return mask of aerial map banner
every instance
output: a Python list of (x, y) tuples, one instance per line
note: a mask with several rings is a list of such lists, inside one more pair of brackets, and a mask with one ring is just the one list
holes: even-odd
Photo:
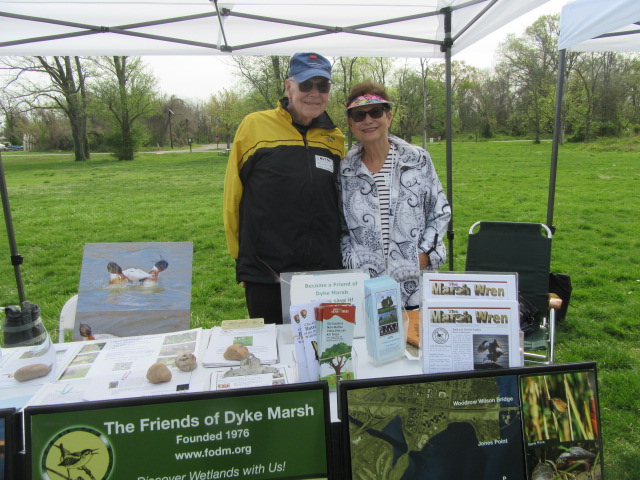
[(591, 363), (501, 370), (495, 373), (477, 372), (371, 380), (358, 380), (343, 382), (339, 385), (340, 417), (344, 425), (345, 478), (359, 478), (466, 480), (562, 479), (577, 478), (583, 472), (600, 475), (590, 478), (602, 478), (602, 449), (597, 397), (595, 366)]
[(176, 396), (133, 404), (124, 401), (53, 407), (35, 407), (26, 411), (28, 469), (27, 478), (57, 480), (98, 480), (102, 479), (153, 480), (271, 479), (328, 478), (328, 390), (325, 384), (316, 384), (238, 391), (231, 395), (227, 392)]

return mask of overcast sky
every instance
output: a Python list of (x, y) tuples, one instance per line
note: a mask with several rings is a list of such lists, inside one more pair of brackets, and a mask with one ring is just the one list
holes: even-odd
[[(145, 62), (150, 66), (160, 82), (160, 88), (164, 93), (176, 95), (181, 98), (205, 101), (213, 94), (224, 88), (228, 88), (238, 81), (233, 75), (229, 66), (233, 62), (228, 56), (144, 56)], [(481, 41), (455, 55), (454, 60), (463, 60), (472, 65), (483, 68), (492, 67), (498, 46), (509, 33), (521, 34), (527, 26), (531, 25), (536, 19), (543, 15), (559, 13), (563, 5), (570, 0), (551, 0), (545, 4), (490, 35)]]

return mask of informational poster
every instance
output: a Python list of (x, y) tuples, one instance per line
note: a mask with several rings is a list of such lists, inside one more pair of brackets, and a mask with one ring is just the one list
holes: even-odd
[(296, 386), (285, 386), (226, 392), (213, 392), (177, 397), (148, 399), (137, 403), (118, 401), (99, 405), (95, 403), (54, 407), (32, 407), (25, 410), (25, 425), (27, 436), (28, 478), (49, 480), (70, 479), (131, 479), (135, 480), (166, 479), (179, 480), (244, 478), (253, 480), (286, 478), (323, 479), (329, 478), (328, 427), (328, 387), (320, 383)]
[(528, 480), (602, 478), (602, 448), (595, 364), (590, 361), (581, 364), (555, 365), (480, 372), (474, 371), (448, 374), (351, 381), (341, 383), (338, 388), (340, 418), (343, 423), (343, 444), (345, 449), (344, 478), (364, 479), (377, 478), (460, 480)]
[(162, 333), (188, 329), (190, 322), (192, 259), (193, 244), (189, 242), (160, 242), (132, 243), (89, 243), (85, 246), (79, 288), (73, 340), (96, 339)]

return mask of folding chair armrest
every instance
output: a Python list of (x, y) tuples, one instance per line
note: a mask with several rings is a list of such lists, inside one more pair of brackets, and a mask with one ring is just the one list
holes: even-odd
[(559, 296), (554, 293), (549, 293), (549, 308), (552, 309), (560, 309), (562, 306), (562, 300)]

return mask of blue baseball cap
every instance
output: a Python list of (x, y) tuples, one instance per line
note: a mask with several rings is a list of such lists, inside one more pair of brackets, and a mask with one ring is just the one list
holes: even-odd
[(331, 75), (331, 65), (326, 58), (316, 53), (296, 53), (290, 58), (289, 76), (294, 78), (298, 82), (303, 82), (314, 77), (323, 77), (332, 80)]

